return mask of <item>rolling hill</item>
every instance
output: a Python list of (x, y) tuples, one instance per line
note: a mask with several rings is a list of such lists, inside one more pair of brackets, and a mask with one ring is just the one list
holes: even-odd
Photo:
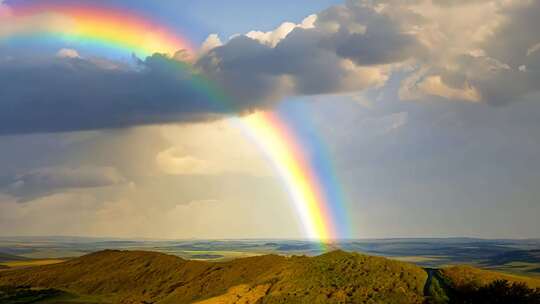
[[(82, 295), (100, 296), (103, 300), (124, 303), (199, 303), (254, 303), (258, 301), (266, 303), (311, 303), (379, 302), (385, 299), (392, 299), (392, 303), (423, 303), (423, 288), (427, 275), (421, 268), (413, 265), (387, 259), (337, 251), (316, 257), (287, 257), (271, 255), (239, 259), (228, 262), (218, 263), (186, 260), (173, 256), (159, 253), (136, 251), (113, 251), (109, 250), (91, 254), (59, 264), (36, 267), (31, 269), (0, 272), (0, 285), (25, 285), (63, 290)], [(236, 302), (222, 300), (232, 296)]]
[[(432, 278), (428, 279), (429, 272), (415, 265), (388, 259), (341, 251), (335, 251), (315, 257), (266, 255), (239, 259), (226, 262), (213, 262), (186, 260), (175, 256), (152, 252), (107, 250), (94, 253), (58, 264), (15, 270), (0, 271), (0, 286), (27, 286), (22, 289), (6, 289), (5, 298), (10, 298), (8, 292), (44, 296), (38, 292), (42, 290), (53, 298), (38, 303), (81, 303), (152, 303), (161, 304), (184, 303), (214, 304), (221, 303), (405, 303), (424, 303), (432, 297), (424, 297), (435, 290)], [(436, 281), (443, 280), (450, 286), (439, 286), (437, 292), (444, 294), (446, 288), (460, 285), (460, 280), (477, 281), (476, 277), (487, 277), (482, 271), (472, 268), (449, 268), (436, 271)], [(490, 272), (483, 285), (497, 279), (497, 274)], [(537, 286), (538, 281), (531, 280), (526, 283)], [(10, 302), (6, 299), (3, 303), (31, 303), (27, 302)], [(521, 279), (514, 276), (502, 279)], [(63, 300), (53, 301), (55, 296)]]

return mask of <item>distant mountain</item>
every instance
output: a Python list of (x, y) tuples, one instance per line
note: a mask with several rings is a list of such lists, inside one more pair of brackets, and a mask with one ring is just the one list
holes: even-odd
[[(4, 286), (4, 293), (0, 288), (0, 301), (4, 297), (3, 303), (31, 303), (13, 300), (16, 295), (21, 294), (38, 299), (44, 298), (38, 291), (43, 289), (48, 295), (61, 296), (65, 300), (53, 302), (48, 299), (46, 303), (72, 303), (65, 299), (76, 295), (88, 300), (75, 299), (79, 303), (154, 303), (158, 304), (187, 303), (211, 304), (226, 303), (386, 303), (404, 304), (425, 303), (443, 303), (449, 296), (446, 291), (477, 281), (480, 276), (484, 285), (500, 278), (495, 272), (486, 277), (483, 271), (472, 268), (449, 268), (441, 270), (423, 269), (415, 265), (379, 257), (336, 251), (315, 257), (268, 255), (238, 259), (227, 262), (211, 262), (187, 260), (178, 257), (154, 252), (105, 250), (57, 264), (17, 270), (0, 270), (0, 286)], [(25, 286), (40, 287), (44, 289), (15, 288), (6, 286)], [(540, 286), (540, 281), (531, 279), (527, 284)], [(522, 279), (518, 277), (508, 276), (502, 279)]]

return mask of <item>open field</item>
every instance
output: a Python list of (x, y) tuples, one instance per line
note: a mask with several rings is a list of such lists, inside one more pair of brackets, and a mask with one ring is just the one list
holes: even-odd
[(60, 263), (65, 261), (65, 259), (39, 259), (35, 260), (13, 261), (0, 263), (0, 265), (4, 265), (10, 268), (11, 269), (18, 268), (22, 268), (36, 266), (48, 265)]
[(527, 275), (527, 276), (536, 277), (540, 278), (540, 263), (515, 262), (511, 262), (493, 267), (489, 267), (489, 269), (501, 272), (512, 274)]
[(254, 252), (233, 251), (229, 251), (221, 250), (223, 251), (216, 250), (212, 251), (212, 250), (194, 250), (190, 251), (181, 251), (171, 252), (171, 253), (186, 259), (199, 260), (227, 261), (234, 259), (261, 255), (264, 253)]
[(393, 259), (405, 262), (416, 263), (434, 263), (442, 259), (444, 257), (430, 256), (394, 256), (390, 258)]
[[(239, 258), (269, 254), (314, 256), (324, 253), (319, 243), (302, 240), (153, 240), (113, 239), (64, 237), (0, 237), (0, 252), (8, 261), (2, 260), (1, 262), (19, 263), (5, 265), (24, 267), (54, 262), (65, 258), (81, 256), (85, 254), (105, 249), (142, 250), (161, 252), (193, 260), (226, 261)], [(334, 246), (352, 252), (359, 252), (414, 263), (423, 267), (440, 267), (465, 264), (498, 271), (536, 277), (540, 276), (540, 240), (493, 240), (462, 238), (451, 238), (437, 239), (365, 239), (336, 241)]]

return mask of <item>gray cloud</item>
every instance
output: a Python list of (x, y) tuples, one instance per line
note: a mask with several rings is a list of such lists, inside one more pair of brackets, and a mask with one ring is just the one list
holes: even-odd
[(540, 42), (540, 32), (531, 29), (539, 28), (540, 24), (539, 18), (540, 14), (540, 2), (534, 0), (528, 5), (519, 5), (507, 8), (502, 11), (507, 19), (496, 30), (491, 38), (484, 42), (482, 46), (488, 56), (510, 67), (510, 69), (497, 69), (492, 75), (478, 79), (478, 85), (483, 93), (486, 102), (494, 104), (502, 104), (511, 102), (523, 96), (536, 91), (540, 88), (540, 53), (536, 52), (530, 53), (529, 50)]
[(399, 62), (415, 56), (419, 56), (423, 48), (413, 35), (405, 32), (400, 20), (388, 14), (380, 14), (372, 8), (353, 2), (348, 2), (347, 6), (337, 6), (329, 8), (318, 15), (317, 23), (319, 28), (332, 29), (336, 31), (330, 38), (330, 42), (325, 44), (332, 46), (340, 57), (352, 59), (359, 65), (375, 65)]
[(97, 188), (125, 183), (126, 179), (113, 167), (80, 167), (76, 168), (62, 167), (50, 167), (46, 168), (40, 168), (21, 174), (10, 180), (5, 179), (0, 186), (0, 190), (5, 193), (9, 194), (18, 198), (20, 202), (25, 202), (35, 198), (71, 189), (92, 188)]
[(209, 98), (203, 90), (193, 85), (195, 77), (183, 63), (159, 55), (155, 55), (141, 62), (137, 69), (114, 65), (106, 61), (93, 61), (75, 58), (66, 58), (27, 63), (16, 61), (8, 61), (0, 63), (0, 82), (2, 86), (0, 93), (0, 134), (63, 131), (122, 127), (140, 124), (208, 119), (211, 114), (219, 113), (225, 110)]
[[(224, 44), (215, 43), (190, 65), (158, 54), (130, 66), (104, 60), (77, 58), (52, 58), (45, 60), (0, 59), (0, 134), (48, 132), (127, 127), (137, 125), (173, 122), (187, 122), (214, 119), (223, 115), (270, 107), (287, 96), (342, 93), (382, 87), (396, 69), (409, 75), (402, 85), (400, 95), (403, 99), (441, 98), (504, 104), (536, 91), (540, 80), (540, 52), (534, 48), (540, 43), (540, 34), (529, 29), (537, 28), (540, 5), (537, 1), (512, 2), (495, 0), (481, 1), (416, 0), (412, 1), (350, 1), (330, 8), (297, 26), (289, 24), (269, 33), (255, 32), (234, 37)], [(201, 79), (211, 79), (211, 86), (199, 86)], [(208, 90), (220, 91), (221, 97), (209, 94)]]
[[(213, 79), (231, 90), (231, 94), (241, 100), (266, 99), (273, 100), (287, 94), (303, 95), (335, 93), (360, 90), (384, 84), (387, 78), (387, 70), (383, 65), (401, 62), (409, 58), (416, 52), (421, 52), (422, 47), (415, 37), (404, 32), (396, 21), (378, 13), (372, 8), (350, 2), (346, 5), (332, 7), (320, 13), (313, 27), (296, 27), (274, 47), (268, 46), (261, 41), (243, 36), (234, 37), (227, 44), (215, 48), (207, 53), (198, 61), (197, 66)], [(241, 91), (240, 96), (234, 94)]]
[[(350, 4), (329, 9), (321, 14), (320, 21), (296, 28), (274, 47), (242, 35), (232, 39), (224, 45), (216, 47), (200, 57), (194, 64), (197, 73), (187, 64), (157, 54), (142, 61), (134, 68), (106, 61), (89, 60), (81, 58), (55, 58), (47, 60), (5, 60), (0, 62), (0, 134), (47, 132), (126, 127), (134, 125), (202, 120), (234, 112), (239, 113), (253, 109), (271, 106), (287, 95), (322, 94), (359, 90), (384, 84), (388, 71), (377, 66), (406, 60), (418, 44), (413, 36), (401, 33), (399, 25), (368, 7)], [(226, 102), (213, 100), (205, 89), (193, 84), (201, 81), (199, 77), (210, 78), (228, 98)], [(357, 31), (363, 28), (368, 28), (363, 35)]]
[[(436, 15), (440, 15), (443, 9), (447, 11), (448, 19), (434, 20), (432, 16), (423, 16), (429, 21), (421, 27), (417, 35), (430, 44), (429, 52), (416, 58), (419, 67), (413, 74), (412, 78), (405, 82), (403, 91), (421, 93), (413, 98), (430, 98), (434, 95), (450, 99), (484, 102), (493, 105), (502, 105), (521, 100), (537, 91), (540, 84), (540, 54), (530, 51), (540, 40), (540, 33), (530, 30), (539, 26), (540, 2), (536, 1), (473, 1), (465, 3), (461, 1), (439, 1), (434, 3), (443, 6)], [(418, 1), (416, 9), (419, 15), (426, 2)], [(440, 25), (444, 24), (454, 32), (445, 31)], [(462, 16), (462, 25), (458, 23), (457, 16)], [(416, 24), (410, 23), (408, 27), (413, 28)]]

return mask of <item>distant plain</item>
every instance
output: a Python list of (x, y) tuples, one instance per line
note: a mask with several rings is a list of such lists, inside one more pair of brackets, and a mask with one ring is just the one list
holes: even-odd
[(540, 240), (532, 239), (513, 240), (507, 239), (441, 238), (375, 239), (341, 240), (322, 249), (319, 243), (306, 240), (267, 240), (263, 239), (233, 240), (166, 240), (65, 237), (0, 237), (0, 265), (16, 268), (55, 263), (71, 258), (106, 249), (138, 250), (155, 251), (175, 255), (187, 259), (217, 261), (225, 261), (238, 258), (268, 254), (315, 256), (332, 249), (338, 248), (348, 251), (387, 257), (416, 264), (425, 267), (439, 267), (466, 264), (497, 271), (536, 277), (540, 277)]

